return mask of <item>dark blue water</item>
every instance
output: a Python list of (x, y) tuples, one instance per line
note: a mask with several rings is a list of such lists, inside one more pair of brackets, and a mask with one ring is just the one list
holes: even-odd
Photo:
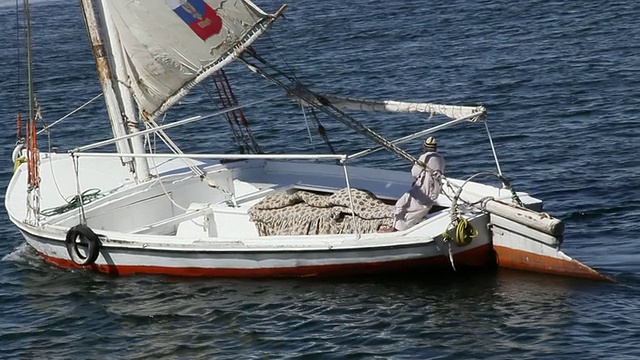
[[(467, 104), (485, 104), (503, 171), (519, 189), (545, 199), (548, 212), (567, 221), (564, 252), (618, 279), (616, 285), (507, 271), (415, 277), (331, 280), (193, 280), (145, 276), (118, 278), (53, 268), (38, 258), (25, 244), (2, 210), (0, 218), (0, 358), (459, 358), (640, 359), (640, 141), (640, 4), (636, 1), (464, 1), (325, 1), (292, 2), (286, 16), (256, 48), (264, 55), (319, 90), (361, 97), (385, 97)], [(41, 0), (33, 3), (35, 88), (46, 122), (52, 122), (99, 93), (99, 88), (78, 7), (74, 2)], [(11, 171), (10, 155), (15, 139), (15, 113), (24, 107), (25, 85), (19, 85), (18, 63), (24, 53), (17, 50), (15, 1), (0, 0), (0, 101), (2, 112), (0, 183), (7, 184)], [(310, 144), (298, 109), (283, 100), (246, 109), (259, 141), (272, 152), (324, 150), (319, 139)], [(494, 171), (482, 124), (447, 130), (439, 135), (450, 177), (467, 177), (479, 171)], [(101, 103), (96, 103), (51, 131), (51, 145), (61, 149), (110, 136)], [(234, 152), (234, 143), (221, 120), (170, 131), (186, 151)], [(368, 114), (360, 119), (382, 134), (394, 138), (427, 127), (426, 117)], [(236, 65), (228, 69), (241, 102), (247, 102), (279, 91)], [(368, 143), (329, 119), (322, 119), (339, 152), (354, 152)], [(175, 119), (212, 111), (205, 92), (199, 88), (167, 117)], [(391, 155), (380, 153), (362, 160), (363, 164), (404, 170), (406, 164)], [(257, 4), (274, 11), (276, 3), (264, 0)], [(48, 148), (47, 137), (40, 138), (41, 149)], [(417, 152), (418, 143), (406, 147)]]

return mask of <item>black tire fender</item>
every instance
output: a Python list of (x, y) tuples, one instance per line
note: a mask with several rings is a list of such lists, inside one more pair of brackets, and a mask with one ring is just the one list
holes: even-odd
[[(81, 266), (93, 265), (98, 257), (101, 244), (98, 237), (90, 228), (85, 225), (79, 224), (69, 229), (66, 235), (65, 242), (68, 254), (74, 263)], [(84, 256), (78, 249), (78, 244), (86, 244), (87, 248)]]

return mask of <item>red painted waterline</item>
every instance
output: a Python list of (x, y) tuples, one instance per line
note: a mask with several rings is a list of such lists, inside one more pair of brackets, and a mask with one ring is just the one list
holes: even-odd
[(497, 264), (501, 267), (558, 275), (608, 281), (616, 281), (612, 278), (604, 275), (576, 260), (564, 260), (524, 251), (500, 246), (494, 246)]
[[(257, 268), (253, 269), (239, 268), (197, 268), (181, 267), (139, 266), (102, 265), (96, 264), (82, 267), (69, 260), (59, 259), (40, 253), (43, 258), (48, 262), (63, 268), (81, 268), (121, 276), (137, 274), (154, 274), (195, 277), (244, 277), (248, 278), (269, 277), (305, 277), (324, 276), (328, 277), (386, 273), (391, 272), (399, 272), (430, 268), (451, 269), (450, 259), (446, 255), (421, 259), (351, 264), (273, 268)], [(454, 263), (458, 266), (464, 266), (477, 267), (491, 265), (493, 261), (492, 245), (488, 244), (454, 255)]]

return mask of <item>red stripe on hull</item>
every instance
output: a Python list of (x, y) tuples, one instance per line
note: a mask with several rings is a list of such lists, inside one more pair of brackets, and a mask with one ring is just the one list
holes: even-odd
[(600, 273), (576, 260), (565, 260), (546, 256), (524, 251), (500, 246), (494, 246), (498, 266), (515, 269), (551, 274), (591, 279), (609, 281), (616, 281), (611, 278)]
[[(374, 274), (412, 271), (431, 268), (436, 269), (450, 269), (451, 265), (448, 257), (442, 256), (420, 259), (383, 262), (292, 267), (280, 268), (257, 268), (253, 269), (241, 268), (203, 268), (143, 266), (93, 265), (82, 267), (69, 260), (59, 259), (40, 253), (44, 260), (48, 262), (63, 268), (81, 268), (109, 274), (123, 276), (137, 274), (152, 274), (194, 277), (238, 277), (255, 278), (278, 277), (329, 277)], [(491, 245), (487, 244), (455, 255), (454, 260), (456, 266), (480, 267), (494, 264), (493, 254)]]

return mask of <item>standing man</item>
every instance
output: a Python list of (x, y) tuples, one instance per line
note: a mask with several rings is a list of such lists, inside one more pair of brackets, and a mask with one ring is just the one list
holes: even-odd
[[(392, 232), (400, 230), (405, 230), (416, 224), (426, 216), (438, 197), (442, 187), (442, 175), (445, 165), (445, 161), (442, 155), (437, 152), (437, 140), (433, 137), (429, 137), (424, 140), (423, 147), (423, 154), (419, 157), (418, 162), (412, 166), (411, 173), (413, 177), (412, 187), (400, 197), (396, 203), (395, 207), (393, 228), (380, 229), (379, 232)], [(426, 164), (426, 168), (422, 166)]]

